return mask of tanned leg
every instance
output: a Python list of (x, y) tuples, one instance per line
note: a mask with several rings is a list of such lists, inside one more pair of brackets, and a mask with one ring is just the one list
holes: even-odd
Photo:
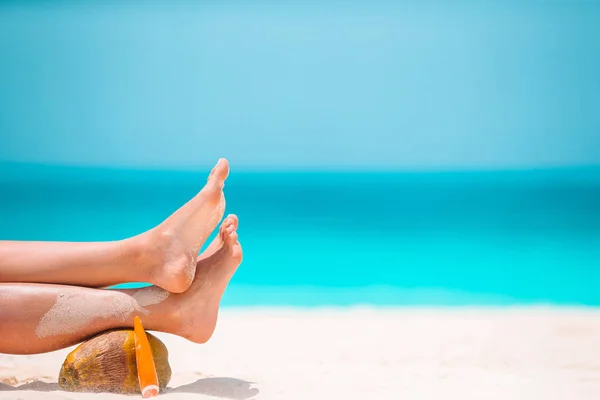
[(140, 316), (146, 329), (176, 334), (194, 342), (203, 343), (209, 339), (215, 329), (221, 297), (242, 259), (242, 251), (235, 229), (237, 224), (229, 223), (222, 225), (219, 235), (222, 245), (212, 256), (197, 261), (193, 282), (185, 293), (174, 294), (155, 286), (140, 289), (108, 290), (50, 284), (16, 283), (0, 283), (0, 353), (21, 354), (33, 354), (53, 351), (76, 344), (95, 334), (114, 328), (133, 327), (134, 316)]
[(222, 158), (213, 169), (205, 186), (199, 193), (159, 225), (149, 231), (125, 240), (109, 242), (81, 243), (0, 241), (0, 282), (39, 283), (49, 283), (90, 287), (104, 287), (126, 282), (146, 282), (154, 284), (174, 293), (180, 293), (188, 289), (194, 277), (197, 256), (201, 247), (222, 218), (225, 207), (223, 191), (224, 182), (229, 172), (228, 162)]

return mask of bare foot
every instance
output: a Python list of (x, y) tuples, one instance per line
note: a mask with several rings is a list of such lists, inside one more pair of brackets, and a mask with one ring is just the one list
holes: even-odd
[(175, 323), (170, 326), (176, 327), (174, 333), (196, 343), (204, 343), (210, 339), (216, 326), (220, 301), (223, 294), (231, 278), (242, 261), (242, 248), (239, 242), (236, 230), (237, 220), (235, 225), (231, 223), (222, 225), (219, 235), (222, 245), (214, 254), (204, 259), (199, 259), (196, 270), (195, 277), (191, 286), (185, 293), (169, 296), (168, 300), (172, 309), (172, 313), (175, 317)]
[(221, 158), (211, 172), (207, 183), (199, 193), (175, 212), (161, 224), (147, 233), (146, 239), (148, 251), (147, 258), (150, 267), (148, 281), (172, 293), (182, 293), (189, 288), (194, 278), (198, 253), (201, 247), (222, 218), (225, 208), (225, 200), (223, 192), (224, 182), (229, 173), (229, 166), (227, 160)]
[(214, 254), (222, 247), (224, 242), (223, 238), (224, 236), (224, 232), (228, 230), (230, 226), (233, 226), (233, 230), (237, 230), (238, 224), (238, 217), (234, 214), (230, 214), (225, 218), (221, 224), (220, 230), (218, 234), (204, 251), (199, 255), (198, 261), (208, 258)]

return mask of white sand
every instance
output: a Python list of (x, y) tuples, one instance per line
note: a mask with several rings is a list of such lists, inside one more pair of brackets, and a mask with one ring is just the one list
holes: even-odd
[[(486, 399), (573, 400), (600, 399), (600, 310), (535, 308), (518, 309), (442, 310), (414, 309), (355, 309), (321, 310), (223, 310), (215, 335), (207, 345), (196, 345), (174, 336), (157, 334), (168, 345), (173, 373), (170, 392), (161, 397), (168, 399), (188, 398), (207, 399), (216, 397), (235, 399), (396, 399)], [(110, 396), (106, 394), (77, 394), (57, 391), (56, 376), (68, 350), (35, 356), (0, 356), (0, 378), (15, 377), (22, 386), (15, 390), (12, 386), (0, 384), (0, 399), (72, 399), (137, 398), (129, 396)], [(34, 378), (37, 382), (24, 384)]]

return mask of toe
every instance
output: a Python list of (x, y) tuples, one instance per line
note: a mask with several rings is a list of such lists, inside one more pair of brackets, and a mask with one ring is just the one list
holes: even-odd
[(238, 235), (236, 231), (235, 230), (231, 232), (230, 232), (228, 236), (228, 240), (229, 244), (233, 244), (237, 242), (238, 240)]
[(242, 247), (239, 242), (237, 242), (232, 246), (231, 255), (232, 259), (236, 260), (237, 263), (240, 264), (243, 258), (243, 252)]
[(229, 228), (232, 226), (232, 222), (230, 218), (225, 218), (225, 219), (222, 223), (220, 230), (222, 233), (227, 232), (228, 228)]
[(222, 240), (222, 241), (226, 241), (228, 236), (232, 229), (231, 230), (232, 226), (231, 223), (227, 220), (225, 221), (224, 221), (221, 227), (219, 234)]
[(238, 217), (234, 214), (229, 214), (227, 218), (230, 220), (233, 225), (237, 228), (239, 223)]
[(213, 168), (210, 173), (208, 180), (210, 182), (218, 184), (222, 184), (228, 176), (229, 172), (229, 163), (225, 158), (221, 158)]

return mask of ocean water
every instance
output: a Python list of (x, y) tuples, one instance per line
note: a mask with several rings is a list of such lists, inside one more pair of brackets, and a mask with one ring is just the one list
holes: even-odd
[[(317, 306), (367, 304), (374, 305), (504, 305), (521, 304), (600, 305), (600, 167), (580, 168), (519, 171), (430, 172), (397, 173), (269, 172), (265, 173), (233, 171), (225, 187), (228, 213), (236, 213), (240, 219), (239, 235), (246, 256), (223, 298), (223, 306), (285, 305)], [(152, 228), (196, 193), (205, 182), (207, 171), (190, 172), (106, 169), (9, 164), (0, 165), (0, 239), (23, 240), (83, 241), (115, 240)]]

